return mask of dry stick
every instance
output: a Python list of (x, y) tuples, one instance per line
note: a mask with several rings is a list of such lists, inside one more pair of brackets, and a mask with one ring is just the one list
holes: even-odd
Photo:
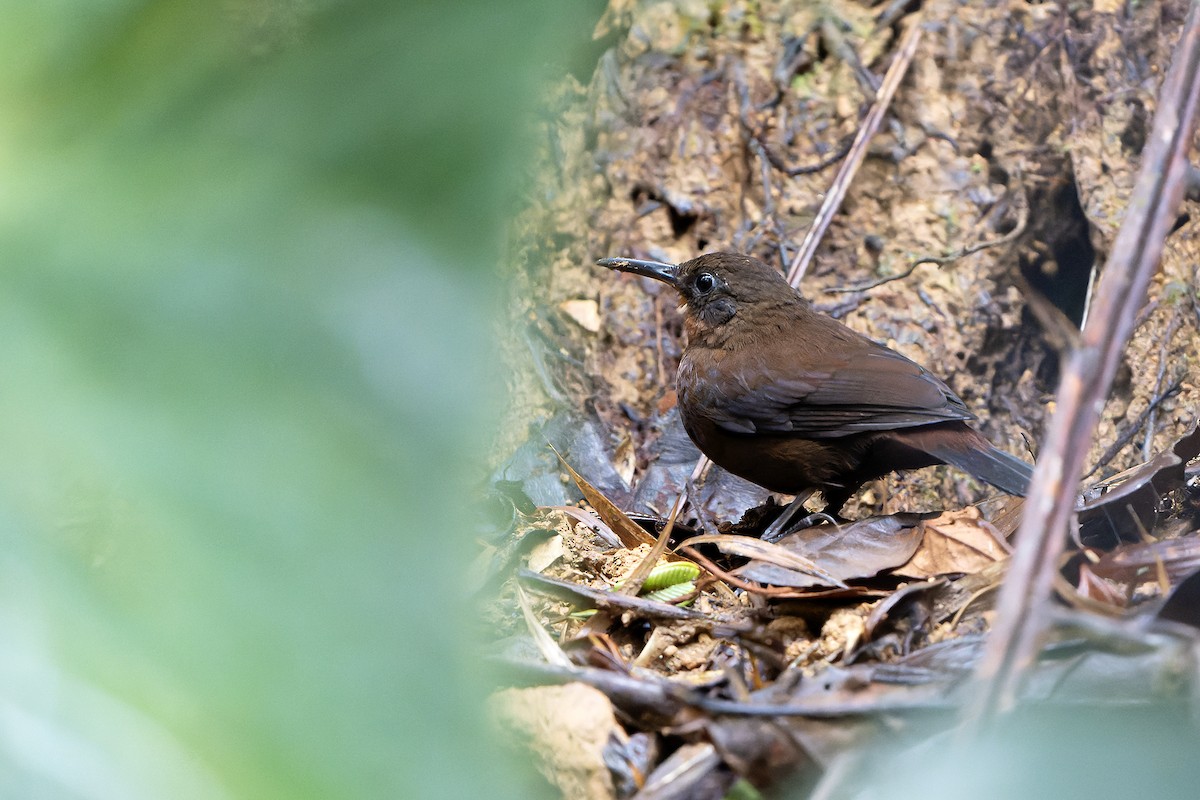
[(887, 110), (911, 62), (921, 35), (921, 19), (918, 14), (903, 36), (896, 56), (888, 70), (875, 101), (859, 129), (846, 159), (842, 164), (824, 201), (788, 271), (787, 280), (794, 286), (798, 286), (804, 275), (820, 241), (840, 206), (848, 188), (865, 157), (868, 144), (880, 126)]
[(1012, 563), (998, 599), (996, 622), (975, 675), (979, 691), (966, 710), (965, 724), (975, 728), (1015, 705), (1019, 690), (1038, 653), (1041, 636), (1049, 620), (1051, 595), (1088, 445), (1123, 350), (1160, 259), (1163, 247), (1184, 193), (1200, 87), (1200, 3), (1193, 3), (1160, 93), (1152, 131), (1143, 154), (1138, 179), (1099, 285), (1093, 314), (1081, 337), (1081, 345), (1070, 354), (1057, 395), (1057, 409), (1051, 420), (1044, 447), (1036, 465)]
[[(1177, 306), (1160, 345), (1159, 358), (1159, 366), (1155, 382), (1154, 395), (1158, 395), (1164, 382), (1168, 361), (1168, 353), (1172, 341), (1182, 322), (1182, 317)], [(1152, 456), (1152, 449), (1156, 423), (1157, 403), (1152, 403), (1147, 421), (1145, 437), (1142, 450), (1143, 461), (1149, 461)]]
[(1166, 400), (1179, 393), (1183, 385), (1183, 378), (1177, 378), (1165, 391), (1151, 399), (1147, 407), (1139, 415), (1102, 455), (1084, 476), (1084, 480), (1088, 479), (1114, 459), (1123, 448), (1128, 445), (1146, 423), (1155, 410)]

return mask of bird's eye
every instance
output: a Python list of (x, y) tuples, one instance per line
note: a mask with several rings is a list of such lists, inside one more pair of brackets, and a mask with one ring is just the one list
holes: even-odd
[(698, 275), (694, 284), (697, 292), (701, 294), (706, 294), (712, 291), (716, 285), (716, 279), (711, 273), (703, 272)]

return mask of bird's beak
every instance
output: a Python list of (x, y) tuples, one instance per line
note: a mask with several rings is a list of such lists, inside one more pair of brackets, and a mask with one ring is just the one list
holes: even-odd
[(659, 262), (624, 258), (606, 258), (598, 260), (596, 264), (618, 271), (629, 272), (664, 282), (674, 287), (678, 287), (677, 266)]

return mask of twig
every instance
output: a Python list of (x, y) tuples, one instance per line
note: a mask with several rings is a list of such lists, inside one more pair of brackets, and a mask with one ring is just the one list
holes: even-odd
[(759, 584), (741, 579), (722, 569), (693, 548), (687, 545), (683, 545), (676, 551), (694, 561), (706, 570), (728, 584), (744, 591), (765, 596), (791, 597), (795, 595), (795, 590), (787, 587), (766, 587)]
[(694, 695), (690, 699), (693, 706), (713, 714), (743, 717), (802, 717), (818, 719), (831, 719), (888, 713), (946, 711), (953, 710), (957, 703), (949, 694), (944, 686), (908, 688), (904, 691), (881, 695), (863, 691), (862, 698), (845, 700), (803, 699), (793, 703), (767, 703), (757, 704), (710, 698)]
[(817, 591), (804, 591), (789, 587), (775, 587), (744, 580), (720, 568), (693, 548), (685, 543), (678, 548), (676, 552), (699, 564), (702, 568), (729, 585), (749, 593), (765, 597), (796, 599), (797, 598), (828, 598), (851, 597), (859, 598), (884, 596), (886, 592), (852, 586), (845, 589), (834, 588)]
[(787, 165), (783, 158), (766, 143), (761, 135), (755, 132), (750, 132), (751, 139), (759, 145), (766, 160), (774, 168), (790, 177), (816, 173), (826, 169), (844, 158), (851, 152), (853, 145), (853, 140), (840, 144), (834, 152), (825, 158), (813, 164), (792, 166)]
[[(1157, 395), (1162, 387), (1167, 367), (1167, 358), (1170, 345), (1182, 321), (1181, 315), (1177, 306), (1160, 345), (1158, 371), (1156, 377), (1154, 392)], [(1146, 433), (1142, 449), (1142, 459), (1147, 462), (1151, 457), (1151, 451), (1156, 424), (1155, 415), (1158, 403), (1154, 403), (1150, 407), (1147, 422)]]
[(1012, 564), (997, 603), (996, 622), (975, 675), (979, 690), (967, 711), (966, 724), (977, 727), (1013, 705), (1038, 652), (1041, 637), (1049, 622), (1052, 592), (1088, 444), (1123, 350), (1154, 273), (1184, 193), (1200, 86), (1200, 4), (1193, 3), (1162, 86), (1134, 192), (1101, 278), (1093, 314), (1081, 336), (1081, 345), (1070, 354), (1057, 392), (1057, 405), (1033, 476)]
[(921, 16), (917, 14), (906, 30), (894, 59), (886, 74), (875, 101), (856, 135), (849, 154), (839, 170), (821, 208), (808, 231), (786, 277), (793, 286), (797, 286), (805, 274), (818, 245), (844, 198), (850, 184), (865, 158), (868, 144), (878, 129), (912, 60), (921, 36)]
[(858, 698), (828, 700), (820, 697), (785, 704), (763, 703), (757, 704), (710, 698), (685, 685), (673, 683), (660, 676), (643, 674), (636, 677), (593, 667), (574, 666), (569, 668), (535, 662), (499, 657), (491, 660), (506, 683), (514, 685), (543, 685), (573, 682), (586, 683), (604, 693), (617, 706), (642, 713), (653, 713), (670, 719), (685, 705), (714, 714), (743, 717), (805, 717), (817, 719), (830, 719), (889, 713), (942, 711), (952, 709), (956, 703), (942, 687), (929, 687), (876, 697), (868, 692)]
[(841, 143), (833, 154), (811, 165), (789, 166), (785, 161), (767, 142), (761, 131), (751, 121), (749, 115), (751, 105), (748, 86), (739, 64), (734, 70), (734, 83), (739, 99), (739, 108), (738, 119), (749, 140), (750, 147), (773, 168), (791, 177), (819, 172), (840, 161), (852, 150), (853, 138)]
[(1183, 379), (1179, 377), (1162, 394), (1153, 398), (1147, 407), (1139, 415), (1102, 455), (1095, 464), (1084, 476), (1085, 481), (1108, 464), (1137, 434), (1150, 417), (1154, 410), (1165, 400), (1179, 393), (1182, 387)]
[(708, 514), (704, 502), (701, 501), (699, 487), (706, 476), (713, 463), (708, 457), (702, 454), (695, 465), (691, 474), (685, 483), (685, 488), (680, 502), (690, 502), (691, 507), (695, 514), (698, 525), (702, 530), (707, 531), (710, 525), (714, 531), (717, 527), (717, 521)]
[[(786, 256), (783, 252), (785, 233), (778, 217), (772, 182), (771, 164), (767, 155), (764, 143), (758, 138), (750, 136), (747, 143), (748, 148), (759, 160), (759, 171), (764, 201), (759, 223), (753, 223), (746, 219), (745, 206), (745, 193), (740, 196), (744, 220), (735, 237), (735, 242), (741, 237), (744, 230), (757, 230), (749, 242), (738, 242), (739, 248), (744, 252), (752, 251), (758, 240), (763, 237), (763, 229), (768, 229), (773, 234), (777, 247), (780, 251), (780, 270), (785, 268)], [(735, 79), (738, 83), (739, 91), (743, 97), (743, 105), (749, 100), (740, 68), (735, 71)]]
[(834, 294), (866, 291), (891, 282), (904, 279), (910, 276), (918, 266), (929, 263), (943, 265), (974, 254), (990, 248), (1010, 243), (1023, 233), (1026, 221), (1022, 219), (1014, 229), (1000, 238), (992, 241), (981, 242), (949, 255), (939, 257), (927, 256), (916, 260), (902, 273), (884, 277), (867, 283), (848, 287), (833, 287), (825, 289), (826, 293)]
[(872, 97), (879, 89), (879, 80), (864, 65), (858, 53), (849, 42), (843, 32), (835, 22), (833, 16), (829, 13), (823, 13), (818, 26), (822, 40), (828, 50), (835, 54), (837, 58), (849, 65), (861, 89), (868, 98)]

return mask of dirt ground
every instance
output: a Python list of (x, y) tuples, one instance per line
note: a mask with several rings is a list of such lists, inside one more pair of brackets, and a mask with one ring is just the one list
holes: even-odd
[[(1047, 4), (1017, 2), (803, 3), (612, 0), (595, 32), (606, 48), (587, 84), (565, 76), (548, 97), (538, 127), (542, 144), (512, 236), (512, 336), (507, 339), (510, 409), (497, 437), (495, 487), (521, 510), (510, 540), (539, 529), (558, 542), (535, 571), (587, 585), (609, 588), (650, 548), (616, 550), (596, 539), (595, 528), (549, 508), (573, 505), (581, 496), (545, 443), (622, 510), (664, 518), (699, 457), (678, 426), (673, 374), (684, 344), (678, 300), (669, 288), (593, 266), (598, 257), (625, 256), (677, 263), (716, 249), (744, 252), (787, 270), (896, 52), (898, 38), (913, 24), (923, 28), (916, 56), (800, 288), (818, 308), (931, 369), (965, 401), (992, 442), (1031, 462), (1050, 413), (1066, 331), (1086, 319), (1091, 291), (1121, 222), (1155, 110), (1157, 91), (1187, 11), (1186, 2)], [(886, 478), (865, 487), (843, 512), (853, 520), (905, 512), (946, 511), (936, 522), (897, 522), (895, 531), (922, 530), (923, 565), (850, 577), (855, 591), (816, 605), (707, 584), (691, 605), (710, 621), (671, 621), (605, 610), (607, 627), (572, 616), (580, 604), (538, 599), (530, 610), (574, 659), (629, 675), (645, 669), (716, 697), (782, 690), (835, 665), (893, 662), (958, 639), (972, 643), (988, 627), (990, 595), (1005, 559), (1015, 506), (960, 472), (941, 467)], [(1200, 399), (1200, 204), (1184, 205), (1107, 402), (1089, 456), (1088, 486), (1167, 452), (1196, 425)], [(617, 704), (617, 719), (600, 714), (631, 768), (565, 778), (543, 735), (530, 739), (544, 775), (571, 796), (624, 797), (647, 791), (647, 775), (668, 761), (711, 765), (692, 797), (718, 797), (750, 773), (711, 725), (702, 732), (695, 711), (665, 719)], [(678, 521), (682, 529), (718, 533), (739, 522), (751, 528), (767, 493), (712, 468)], [(753, 762), (774, 754), (758, 777), (800, 774), (859, 742), (860, 720), (803, 739), (803, 754), (783, 757), (762, 742)], [(1122, 611), (1172, 588), (1148, 589), (1134, 578), (1069, 574), (1082, 596), (1121, 597)], [(1155, 509), (1153, 539), (1177, 538), (1193, 532), (1176, 496)], [(521, 635), (525, 628), (510, 583), (492, 610), (497, 636)], [(923, 591), (928, 614), (894, 615), (895, 609)], [(712, 620), (754, 624), (756, 635), (715, 630)], [(946, 556), (934, 539), (971, 551)]]

